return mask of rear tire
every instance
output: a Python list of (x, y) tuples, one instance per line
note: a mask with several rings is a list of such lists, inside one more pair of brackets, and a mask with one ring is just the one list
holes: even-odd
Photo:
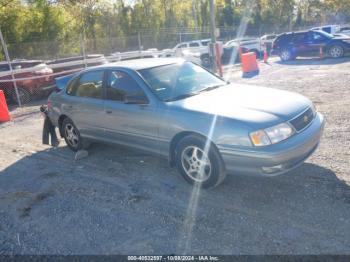
[(333, 58), (339, 58), (344, 56), (344, 48), (342, 46), (338, 45), (334, 45), (330, 47), (328, 51), (329, 56)]
[(293, 56), (290, 50), (286, 49), (285, 49), (281, 51), (279, 56), (280, 56), (281, 61), (288, 61), (293, 60)]
[(207, 141), (203, 138), (194, 135), (190, 135), (182, 139), (177, 145), (175, 153), (175, 162), (178, 170), (185, 180), (192, 185), (198, 185), (203, 188), (210, 188), (219, 185), (224, 179), (226, 175), (224, 164), (222, 159), (218, 151), (212, 143), (209, 144), (208, 152), (205, 152), (206, 143)]
[(63, 120), (62, 127), (63, 134), (67, 145), (71, 150), (75, 152), (80, 150), (84, 148), (83, 144), (83, 140), (81, 136), (79, 131), (71, 119), (67, 117)]

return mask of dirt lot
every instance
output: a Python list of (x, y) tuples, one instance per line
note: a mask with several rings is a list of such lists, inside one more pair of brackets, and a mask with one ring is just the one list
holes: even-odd
[(284, 64), (273, 61), (268, 65), (260, 65), (260, 76), (242, 79), (239, 71), (232, 71), (228, 77), (234, 82), (256, 84), (295, 91), (308, 96), (326, 117), (326, 127), (321, 146), (305, 164), (290, 173), (272, 178), (229, 176), (221, 186), (211, 190), (194, 190), (184, 182), (174, 169), (168, 167), (166, 160), (121, 147), (111, 147), (104, 145), (95, 145), (91, 148), (89, 158), (74, 162), (74, 155), (63, 143), (56, 149), (41, 145), (42, 118), (38, 113), (38, 104), (11, 111), (17, 116), (12, 122), (0, 124), (0, 254), (167, 254), (188, 252), (196, 254), (350, 254), (350, 94), (350, 58), (338, 60), (321, 60), (316, 59), (300, 60)]

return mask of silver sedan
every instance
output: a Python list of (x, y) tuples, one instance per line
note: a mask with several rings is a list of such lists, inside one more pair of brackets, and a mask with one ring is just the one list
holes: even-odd
[(52, 94), (48, 101), (49, 116), (54, 125), (58, 127), (68, 146), (75, 151), (87, 147), (91, 141), (97, 141), (120, 144), (132, 147), (168, 158), (171, 166), (176, 166), (182, 176), (191, 184), (197, 184), (203, 187), (212, 187), (221, 183), (227, 174), (252, 174), (260, 176), (270, 176), (284, 173), (298, 166), (316, 150), (324, 127), (323, 115), (317, 113), (310, 100), (298, 94), (280, 90), (262, 87), (229, 83), (197, 65), (180, 59), (162, 59), (133, 60), (104, 65), (85, 70), (77, 74), (56, 79), (57, 87), (62, 90)]

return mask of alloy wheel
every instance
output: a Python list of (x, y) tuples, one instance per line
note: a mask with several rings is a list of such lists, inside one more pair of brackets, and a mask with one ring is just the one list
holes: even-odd
[(290, 59), (290, 52), (286, 50), (284, 51), (282, 51), (281, 56), (282, 60), (286, 61)]
[(343, 54), (343, 49), (339, 46), (335, 46), (330, 49), (330, 54), (333, 58), (337, 58), (342, 56)]
[(77, 146), (79, 142), (79, 137), (76, 130), (72, 124), (68, 123), (65, 127), (65, 135), (68, 143), (73, 147), (77, 147)]
[(200, 148), (196, 146), (187, 146), (183, 151), (181, 155), (181, 160), (182, 166), (187, 175), (193, 180), (201, 183), (205, 181), (210, 177), (212, 169), (210, 160), (206, 153)]

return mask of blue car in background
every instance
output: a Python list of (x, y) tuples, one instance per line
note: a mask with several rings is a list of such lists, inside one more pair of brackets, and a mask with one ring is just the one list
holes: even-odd
[(343, 57), (346, 53), (350, 51), (350, 37), (345, 35), (336, 36), (323, 31), (318, 31), (313, 30), (309, 31), (294, 32), (284, 33), (278, 36), (274, 41), (272, 47), (272, 54), (280, 56), (282, 61), (294, 60), (297, 56), (319, 56), (321, 47), (323, 53), (333, 58)]

